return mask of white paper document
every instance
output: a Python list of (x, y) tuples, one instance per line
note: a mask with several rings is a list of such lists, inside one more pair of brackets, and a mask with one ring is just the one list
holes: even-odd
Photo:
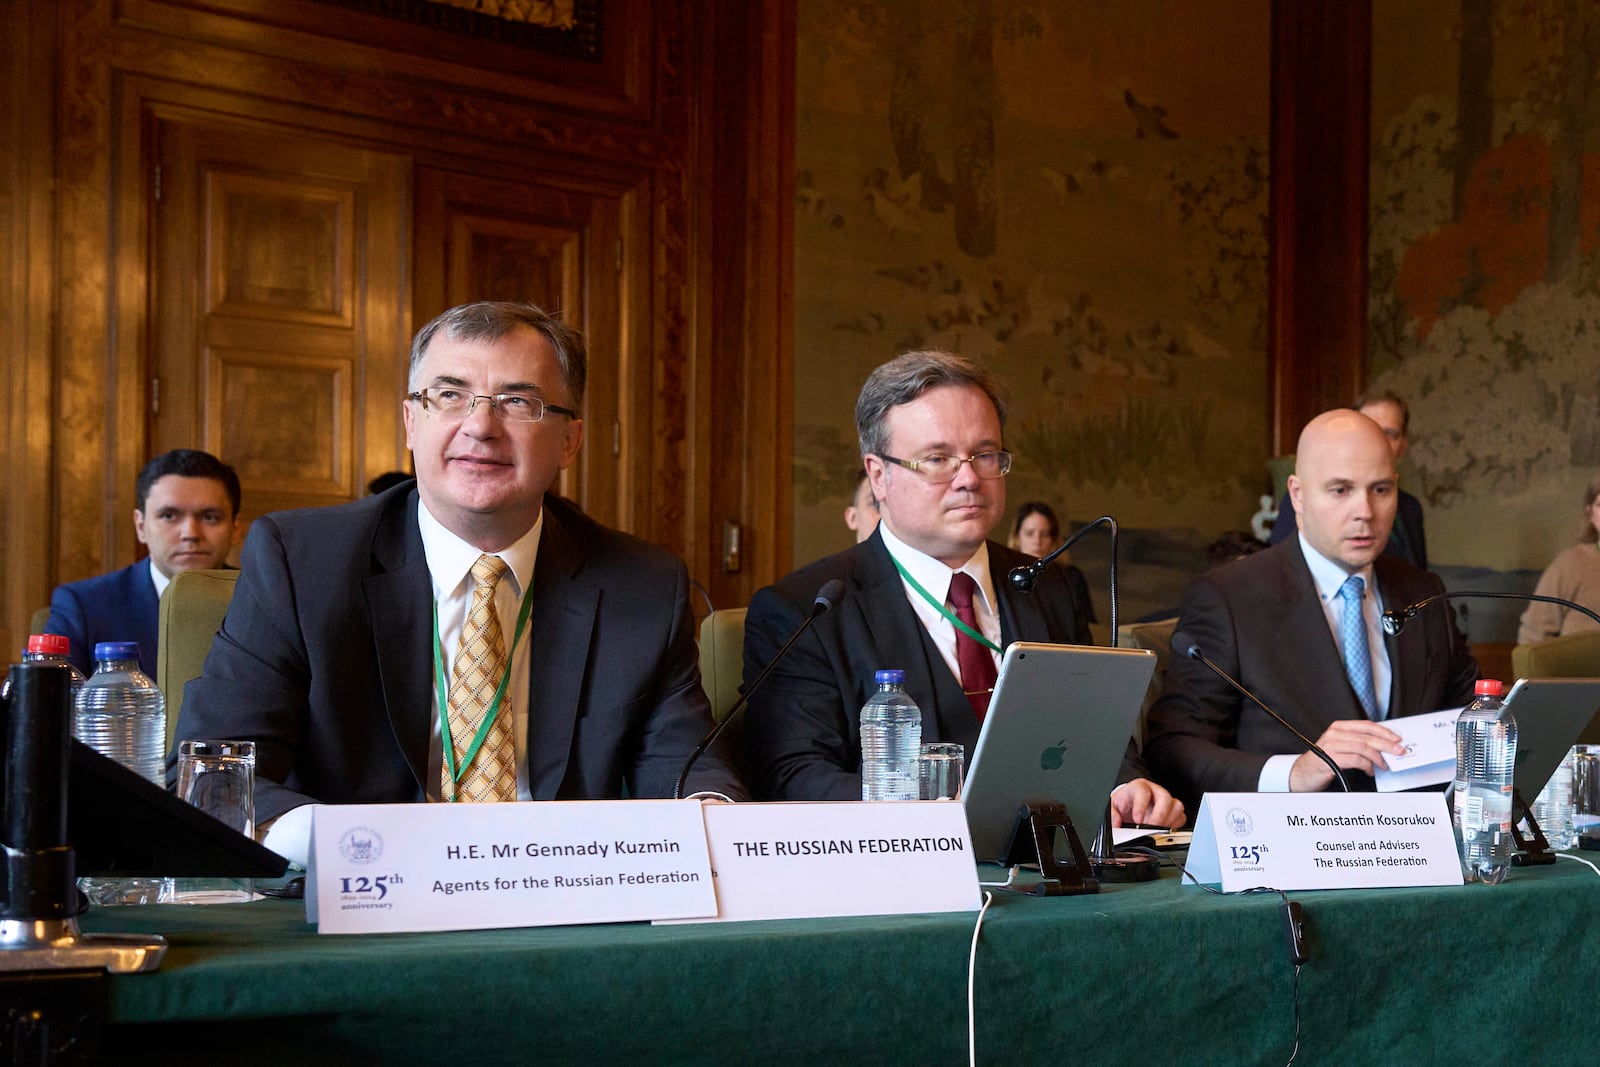
[(1377, 770), (1374, 775), (1377, 791), (1391, 792), (1447, 783), (1453, 779), (1455, 760), (1455, 723), (1462, 709), (1454, 708), (1421, 715), (1405, 716), (1383, 721), (1383, 725), (1398, 734), (1407, 750), (1404, 756), (1385, 755), (1389, 770)]

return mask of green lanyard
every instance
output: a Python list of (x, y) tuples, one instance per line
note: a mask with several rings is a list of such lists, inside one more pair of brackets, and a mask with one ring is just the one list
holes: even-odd
[(958, 629), (980, 644), (997, 653), (1002, 651), (999, 647), (985, 636), (962, 621), (943, 604), (935, 598), (920, 584), (915, 580), (898, 559), (891, 554), (891, 559), (902, 578), (935, 609)]
[(461, 763), (457, 765), (449, 721), (448, 696), (442, 660), (442, 637), (439, 632), (436, 598), (432, 605), (435, 636), (433, 659), (438, 711), (440, 723), (445, 773), (453, 784), (457, 784), (479, 751), (499, 711), (509, 684), (511, 673), (511, 661), (523, 635), (531, 613), (531, 595), (524, 593), (516, 624), (513, 642), (507, 656), (507, 665), (490, 706)]

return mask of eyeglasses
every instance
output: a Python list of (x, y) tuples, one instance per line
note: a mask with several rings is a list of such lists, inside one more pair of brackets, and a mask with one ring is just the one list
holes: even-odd
[(949, 483), (955, 479), (963, 465), (970, 463), (974, 471), (980, 478), (993, 479), (1006, 476), (1012, 468), (1012, 453), (1002, 450), (980, 453), (966, 457), (941, 454), (931, 454), (919, 460), (906, 460), (884, 454), (880, 458), (918, 473), (928, 482), (936, 484)]
[(469, 416), (479, 400), (487, 401), (492, 413), (509, 422), (541, 422), (547, 411), (577, 419), (580, 413), (572, 409), (551, 404), (538, 397), (517, 393), (500, 393), (492, 395), (476, 395), (453, 387), (431, 387), (408, 394), (407, 398), (421, 403), (424, 409), (448, 416)]

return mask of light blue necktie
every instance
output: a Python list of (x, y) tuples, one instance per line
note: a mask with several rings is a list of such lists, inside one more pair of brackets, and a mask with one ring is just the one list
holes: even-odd
[(1338, 590), (1343, 603), (1341, 638), (1345, 668), (1352, 686), (1368, 718), (1376, 720), (1381, 718), (1377, 708), (1367, 630), (1362, 609), (1364, 582), (1360, 576), (1351, 575)]

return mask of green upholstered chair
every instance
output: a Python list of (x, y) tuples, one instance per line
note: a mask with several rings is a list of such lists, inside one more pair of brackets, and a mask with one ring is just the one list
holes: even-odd
[[(700, 624), (699, 652), (702, 686), (706, 693), (714, 721), (720, 724), (727, 717), (738, 699), (743, 673), (743, 645), (746, 608), (713, 610)], [(737, 773), (749, 781), (744, 756), (744, 721), (742, 712), (739, 720), (728, 724), (719, 743)]]
[(167, 720), (167, 747), (170, 751), (176, 740), (176, 730), (185, 684), (199, 675), (218, 629), (226, 613), (240, 572), (236, 570), (198, 570), (177, 573), (163, 593), (160, 602), (158, 620), (157, 683), (165, 696)]
[(1156, 655), (1156, 664), (1137, 723), (1136, 739), (1142, 745), (1145, 733), (1145, 720), (1151, 706), (1163, 691), (1167, 669), (1171, 656), (1171, 639), (1179, 620), (1175, 617), (1151, 622), (1121, 624), (1119, 630), (1119, 647), (1147, 649)]
[[(1517, 678), (1600, 678), (1600, 631), (1586, 631), (1561, 636), (1537, 643), (1515, 646), (1512, 650), (1512, 664)], [(1579, 743), (1600, 745), (1600, 715), (1580, 734)]]
[(720, 722), (725, 718), (738, 698), (743, 672), (742, 654), (746, 608), (713, 610), (702, 622), (700, 628), (699, 653), (702, 684), (708, 698), (714, 720)]

